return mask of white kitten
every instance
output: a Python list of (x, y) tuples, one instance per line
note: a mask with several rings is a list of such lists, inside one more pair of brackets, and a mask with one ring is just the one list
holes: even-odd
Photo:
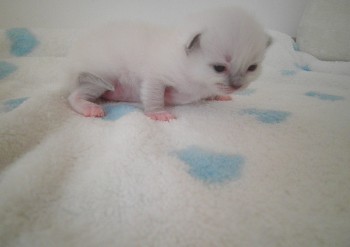
[(167, 121), (176, 117), (164, 110), (165, 105), (185, 104), (205, 99), (230, 100), (228, 95), (239, 89), (244, 88), (260, 74), (262, 62), (268, 42), (268, 37), (255, 19), (239, 8), (227, 8), (227, 9), (201, 13), (189, 17), (183, 24), (176, 28), (170, 29), (142, 24), (130, 23), (116, 23), (107, 25), (83, 36), (73, 48), (70, 56), (72, 64), (71, 76), (78, 85), (69, 97), (69, 101), (74, 110), (85, 116), (98, 117), (104, 116), (103, 107), (93, 102), (98, 98), (117, 101), (142, 102), (146, 114), (153, 119)]

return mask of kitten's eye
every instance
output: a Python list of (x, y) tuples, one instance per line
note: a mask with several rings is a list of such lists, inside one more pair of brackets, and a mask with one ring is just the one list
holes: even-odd
[(257, 64), (252, 64), (254, 65), (250, 65), (247, 70), (251, 72), (256, 70), (258, 66)]
[(218, 73), (221, 73), (226, 71), (226, 67), (223, 65), (213, 65), (214, 70)]

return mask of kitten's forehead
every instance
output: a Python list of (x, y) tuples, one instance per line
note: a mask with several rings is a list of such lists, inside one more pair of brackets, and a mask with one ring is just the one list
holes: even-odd
[[(265, 52), (265, 35), (256, 38), (252, 37), (251, 39), (242, 40), (238, 39), (230, 39), (229, 37), (225, 40), (214, 39), (208, 42), (203, 42), (203, 49), (208, 55), (208, 57), (218, 63), (226, 63), (231, 64), (236, 66), (248, 66), (254, 63), (258, 63), (263, 59)], [(226, 41), (229, 40), (229, 42)]]
[(216, 12), (207, 13), (207, 15), (197, 16), (197, 17), (195, 22), (200, 26), (201, 34), (200, 46), (208, 59), (212, 60), (211, 63), (219, 63), (230, 64), (236, 67), (242, 67), (249, 66), (253, 63), (257, 63), (261, 61), (264, 55), (267, 41), (267, 37), (262, 27), (255, 19), (255, 18), (238, 8), (230, 9), (229, 8)]
[(215, 29), (208, 29), (203, 33), (201, 43), (203, 48), (208, 50), (214, 56), (219, 56), (226, 62), (230, 62), (231, 60), (235, 60), (240, 57), (248, 57), (251, 59), (257, 59), (264, 53), (266, 46), (267, 41), (267, 37), (264, 31), (258, 27), (251, 25), (247, 25), (249, 26), (239, 28), (223, 27)]

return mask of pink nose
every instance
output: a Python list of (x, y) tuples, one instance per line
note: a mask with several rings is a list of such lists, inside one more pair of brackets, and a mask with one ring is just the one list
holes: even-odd
[(234, 83), (231, 87), (236, 90), (240, 89), (242, 86), (243, 85), (234, 85)]
[(242, 76), (238, 75), (237, 77), (237, 75), (233, 76), (230, 75), (229, 80), (230, 86), (236, 89), (240, 89), (238, 88), (242, 87)]

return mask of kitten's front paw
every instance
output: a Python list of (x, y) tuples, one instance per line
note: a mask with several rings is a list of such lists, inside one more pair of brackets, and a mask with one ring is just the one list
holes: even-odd
[(156, 112), (146, 113), (147, 116), (154, 120), (159, 121), (170, 121), (176, 119), (176, 117), (170, 113), (166, 112), (167, 111), (164, 111), (160, 112)]
[(217, 96), (210, 97), (205, 100), (214, 101), (231, 101), (232, 99), (232, 97), (228, 95), (215, 95)]

